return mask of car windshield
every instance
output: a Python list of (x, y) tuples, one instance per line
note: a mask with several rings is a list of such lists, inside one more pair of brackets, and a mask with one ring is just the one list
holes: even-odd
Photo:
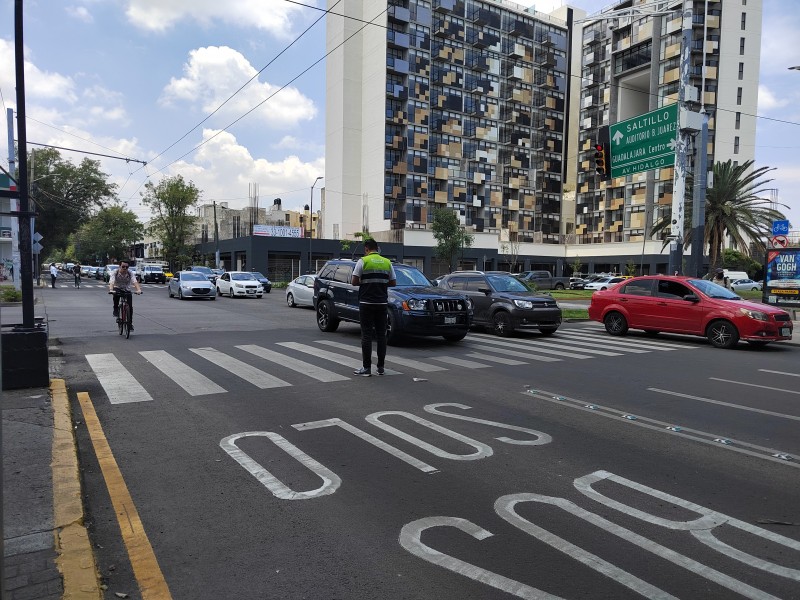
[(181, 280), (194, 281), (208, 281), (206, 277), (200, 273), (189, 272), (181, 274)]
[(196, 267), (192, 267), (192, 271), (194, 271), (205, 274), (206, 275), (212, 275), (213, 273), (211, 269), (207, 267), (203, 267), (195, 266)]
[(254, 274), (246, 273), (235, 273), (231, 274), (231, 279), (240, 281), (247, 280), (253, 280), (256, 278), (252, 275)]
[(688, 282), (694, 287), (705, 295), (711, 298), (734, 300), (741, 300), (741, 297), (722, 286), (707, 280), (697, 279), (693, 279)]
[(401, 287), (416, 286), (430, 286), (431, 284), (429, 280), (419, 271), (415, 269), (394, 266), (396, 278), (396, 285)]
[(490, 284), (493, 289), (498, 292), (526, 292), (531, 291), (526, 286), (517, 279), (509, 275), (488, 275), (487, 277)]

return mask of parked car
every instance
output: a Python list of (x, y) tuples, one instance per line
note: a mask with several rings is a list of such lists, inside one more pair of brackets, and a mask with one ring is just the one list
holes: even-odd
[(117, 265), (106, 265), (106, 266), (103, 273), (103, 281), (107, 283), (110, 281), (110, 277), (112, 273), (118, 269), (120, 267)]
[(618, 336), (625, 335), (630, 328), (643, 330), (652, 335), (662, 332), (689, 334), (707, 337), (712, 346), (732, 349), (740, 339), (760, 347), (770, 342), (791, 339), (793, 325), (790, 315), (781, 309), (766, 305), (742, 300), (738, 295), (708, 280), (675, 276), (644, 276), (633, 278), (610, 289), (593, 294), (588, 311), (590, 319), (604, 323), (607, 333)]
[(105, 266), (99, 266), (100, 267), (97, 267), (92, 276), (97, 280), (103, 280), (105, 270)]
[(317, 275), (301, 275), (287, 284), (286, 291), (286, 302), (289, 307), (294, 307), (302, 305), (313, 306), (314, 286), (314, 281)]
[(615, 277), (602, 277), (591, 282), (585, 284), (583, 289), (592, 290), (606, 290), (621, 282), (626, 280), (626, 278), (621, 276)]
[(201, 266), (193, 266), (189, 266), (187, 270), (201, 273), (207, 277), (212, 284), (216, 284), (217, 276), (209, 267)]
[(584, 289), (586, 282), (583, 278), (577, 277), (569, 277), (569, 289)]
[(141, 280), (144, 283), (166, 283), (167, 279), (161, 266), (155, 265), (146, 265), (142, 267)]
[(538, 290), (563, 290), (569, 287), (569, 277), (553, 277), (549, 271), (524, 271), (514, 276), (533, 286)]
[(261, 284), (265, 293), (270, 293), (272, 286), (272, 282), (265, 276), (259, 272), (251, 271), (252, 274)]
[(262, 298), (264, 290), (260, 282), (254, 277), (253, 273), (241, 271), (233, 271), (225, 273), (219, 277), (216, 282), (216, 287), (217, 295), (228, 295), (231, 299), (237, 296), (250, 297), (255, 297)]
[(162, 267), (162, 270), (167, 281), (171, 280), (174, 276), (170, 269), (167, 267)]
[[(421, 271), (409, 265), (393, 264), (398, 284), (389, 289), (388, 300), (387, 342), (393, 344), (406, 335), (440, 336), (449, 341), (458, 341), (466, 337), (472, 318), (472, 302), (463, 294), (434, 287)], [(355, 261), (343, 259), (328, 260), (314, 280), (314, 305), (319, 329), (326, 332), (336, 331), (341, 321), (359, 323), (358, 288), (351, 283)]]
[(439, 287), (467, 294), (473, 302), (474, 308), (473, 324), (490, 328), (498, 336), (509, 336), (519, 329), (537, 329), (544, 335), (551, 335), (558, 329), (562, 320), (562, 312), (553, 298), (530, 290), (520, 281), (509, 273), (500, 271), (458, 271), (444, 277)]
[(135, 277), (137, 282), (141, 283), (142, 281), (142, 275), (138, 267), (134, 265), (130, 265), (132, 266), (129, 266), (129, 272)]
[(730, 283), (730, 289), (735, 292), (746, 291), (762, 291), (762, 286), (761, 284), (750, 279), (740, 279), (734, 281)]
[(91, 267), (88, 265), (82, 265), (80, 268), (80, 276), (83, 277), (88, 277)]
[(189, 271), (180, 271), (171, 278), (168, 285), (168, 296), (171, 298), (176, 296), (182, 300), (188, 298), (207, 298), (213, 301), (216, 297), (214, 285), (203, 274)]

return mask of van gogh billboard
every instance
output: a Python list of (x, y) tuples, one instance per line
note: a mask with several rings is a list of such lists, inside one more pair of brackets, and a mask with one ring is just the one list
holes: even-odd
[(765, 275), (763, 298), (765, 303), (786, 308), (800, 308), (800, 247), (776, 250), (767, 250), (767, 262), (765, 270)]

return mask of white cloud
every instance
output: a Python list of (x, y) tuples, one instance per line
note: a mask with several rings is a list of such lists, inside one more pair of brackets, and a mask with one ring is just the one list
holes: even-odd
[(783, 98), (778, 98), (768, 89), (766, 85), (760, 84), (758, 90), (758, 104), (759, 112), (765, 112), (774, 109), (786, 106), (790, 103), (789, 99)]
[(237, 0), (233, 2), (222, 2), (216, 0), (129, 0), (126, 13), (130, 21), (136, 26), (144, 29), (162, 32), (184, 20), (192, 20), (208, 27), (216, 21), (221, 21), (232, 25), (250, 28), (254, 27), (269, 32), (279, 38), (288, 39), (292, 38), (291, 19), (292, 15), (306, 9), (284, 0)]
[[(26, 98), (31, 100), (44, 99), (58, 99), (72, 103), (76, 101), (75, 84), (71, 78), (59, 74), (42, 71), (32, 63), (29, 57), (30, 52), (26, 49), (26, 59), (24, 63), (25, 73), (25, 82)], [(7, 65), (15, 65), (15, 51), (13, 42), (8, 40), (0, 39), (0, 64)], [(13, 68), (2, 68), (0, 72), (0, 84), (3, 90), (14, 90), (16, 86), (16, 80)]]
[[(199, 103), (204, 112), (211, 113), (258, 72), (241, 53), (228, 47), (215, 47), (211, 46), (190, 51), (188, 63), (184, 64), (184, 77), (172, 79), (163, 91), (162, 102), (169, 105), (177, 101)], [(254, 112), (253, 116), (276, 128), (294, 127), (298, 122), (312, 119), (318, 112), (312, 100), (293, 87), (283, 89), (255, 79), (229, 101), (222, 109), (222, 114), (237, 118), (261, 104)]]
[(82, 6), (69, 6), (64, 9), (68, 15), (76, 19), (85, 23), (93, 23), (94, 20), (93, 17), (86, 7)]
[(800, 65), (800, 48), (796, 43), (786, 43), (796, 38), (800, 23), (797, 12), (784, 10), (784, 4), (782, 0), (770, 10), (765, 6), (762, 27), (763, 34), (761, 40), (761, 63), (760, 67), (762, 76), (779, 75), (783, 78), (797, 78), (800, 74), (786, 70), (792, 66)]

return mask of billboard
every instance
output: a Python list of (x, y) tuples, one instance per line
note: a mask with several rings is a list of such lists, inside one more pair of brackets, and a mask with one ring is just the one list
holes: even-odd
[(768, 249), (765, 270), (765, 277), (763, 291), (763, 301), (768, 304), (784, 308), (800, 308), (800, 248)]
[(303, 237), (303, 233), (301, 228), (284, 226), (268, 225), (253, 225), (253, 236), (285, 237), (298, 238)]

